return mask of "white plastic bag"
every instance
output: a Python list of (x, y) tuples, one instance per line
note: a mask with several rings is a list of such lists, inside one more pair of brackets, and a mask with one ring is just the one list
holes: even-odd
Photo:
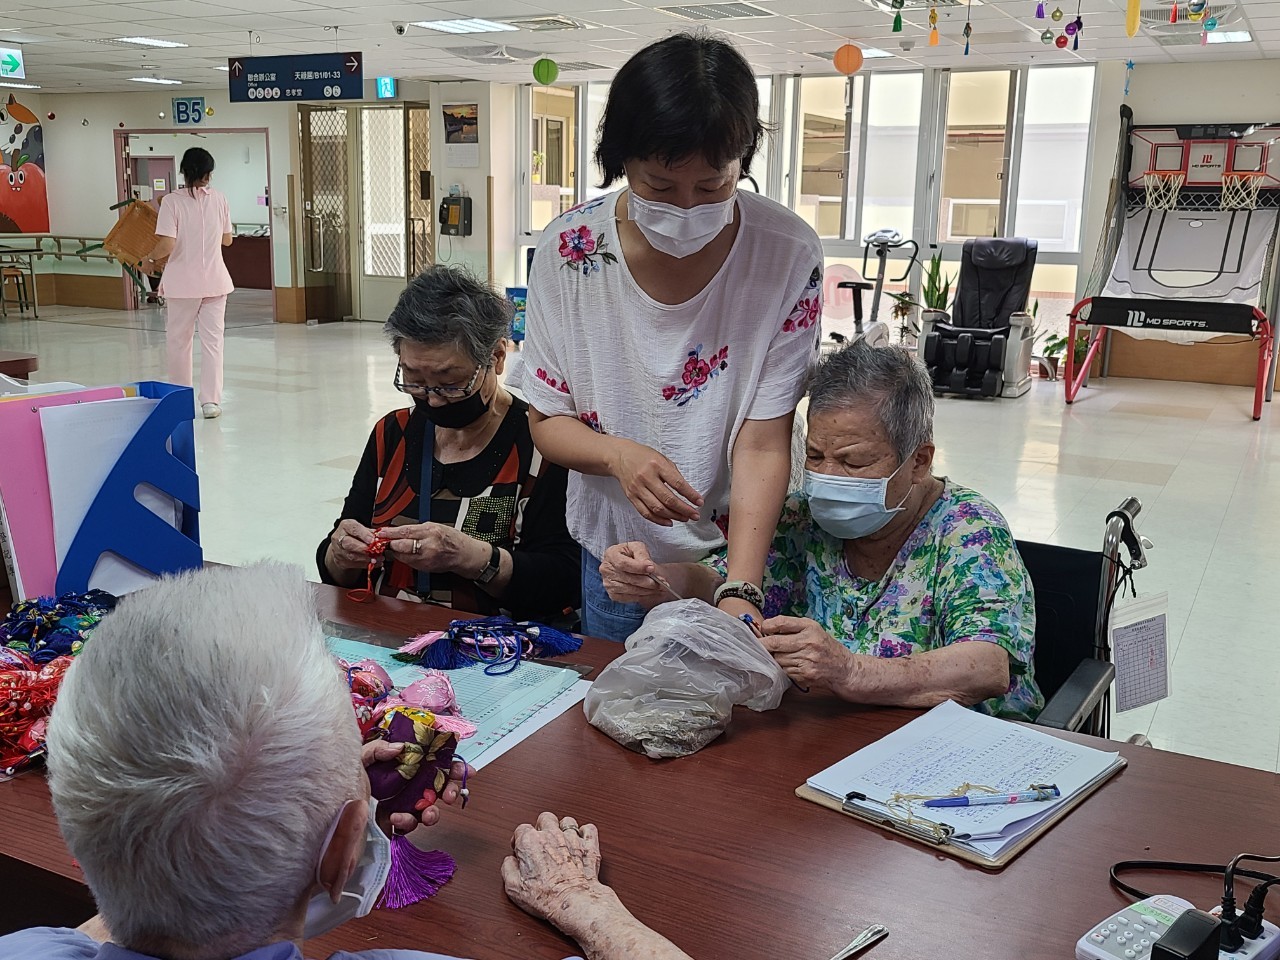
[(727, 729), (734, 704), (760, 711), (777, 708), (788, 686), (788, 678), (759, 640), (743, 622), (697, 599), (663, 604), (650, 612), (639, 630), (626, 640), (626, 651), (603, 670), (585, 698), (584, 709), (588, 721), (623, 746), (654, 758), (692, 755)]

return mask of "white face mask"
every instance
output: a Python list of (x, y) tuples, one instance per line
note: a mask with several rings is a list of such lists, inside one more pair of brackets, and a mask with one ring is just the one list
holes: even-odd
[(888, 478), (871, 479), (828, 475), (806, 470), (804, 487), (811, 514), (819, 526), (830, 535), (842, 540), (853, 540), (872, 535), (888, 524), (895, 514), (903, 510), (906, 497), (894, 508), (887, 507), (887, 490), (889, 482), (905, 465), (905, 460)]
[[(365, 848), (353, 872), (346, 882), (337, 903), (333, 902), (327, 889), (315, 894), (308, 903), (303, 938), (310, 939), (328, 932), (351, 919), (368, 915), (373, 908), (386, 882), (391, 864), (391, 841), (376, 823), (376, 801), (370, 798)], [(320, 866), (330, 846), (339, 821), (342, 815), (342, 810), (332, 823), (317, 860), (316, 879), (320, 883)]]
[(733, 219), (737, 192), (724, 201), (696, 206), (687, 209), (668, 204), (649, 201), (639, 197), (631, 189), (628, 196), (628, 216), (637, 226), (654, 249), (676, 258), (683, 258), (698, 252), (714, 239)]

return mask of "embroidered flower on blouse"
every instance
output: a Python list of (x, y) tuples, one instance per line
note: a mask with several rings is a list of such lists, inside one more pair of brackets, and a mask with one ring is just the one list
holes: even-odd
[(585, 276), (598, 271), (601, 263), (612, 264), (617, 262), (617, 257), (606, 249), (607, 241), (595, 238), (589, 227), (584, 225), (560, 232), (559, 252), (562, 258), (562, 267), (569, 267)]
[(597, 433), (603, 434), (604, 432), (600, 424), (597, 411), (590, 411), (579, 415), (579, 419)]
[(802, 297), (795, 305), (783, 325), (783, 330), (788, 333), (806, 329), (814, 325), (818, 320), (821, 314), (821, 298), (817, 295), (809, 297)]
[(539, 367), (536, 371), (536, 377), (545, 383), (550, 387), (557, 390), (562, 393), (568, 395), (570, 391), (567, 381), (559, 380), (551, 376), (543, 369)]
[(662, 394), (664, 400), (677, 400), (677, 406), (683, 406), (700, 395), (711, 380), (728, 367), (728, 346), (723, 346), (718, 352), (707, 357), (702, 357), (703, 344), (699, 344), (694, 350), (690, 351), (681, 375), (682, 385), (668, 385), (663, 387)]
[(594, 199), (587, 200), (572, 207), (563, 214), (561, 218), (564, 222), (568, 223), (580, 215), (584, 216), (593, 212), (601, 206), (607, 198), (602, 197)]

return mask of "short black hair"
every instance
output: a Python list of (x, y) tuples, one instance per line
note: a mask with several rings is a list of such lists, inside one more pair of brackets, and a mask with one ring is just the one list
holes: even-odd
[(430, 267), (409, 281), (384, 326), (384, 332), (398, 355), (402, 341), (407, 340), (427, 346), (452, 345), (457, 347), (479, 366), (489, 363), (498, 343), (511, 332), (512, 305), (472, 272), (460, 266), (438, 264)]
[(194, 188), (213, 172), (215, 165), (212, 155), (205, 149), (198, 147), (192, 147), (185, 151), (180, 164), (180, 171), (183, 176), (188, 191), (194, 195)]
[(649, 45), (630, 58), (613, 79), (602, 119), (595, 157), (603, 172), (603, 188), (625, 177), (624, 165), (628, 161), (653, 157), (666, 164), (699, 155), (718, 170), (739, 159), (745, 177), (766, 129), (759, 117), (759, 94), (756, 79), (747, 61), (731, 43), (709, 34), (679, 33)]

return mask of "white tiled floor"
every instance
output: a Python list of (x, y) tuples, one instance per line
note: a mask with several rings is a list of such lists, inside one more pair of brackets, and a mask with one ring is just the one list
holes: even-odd
[[(1028, 396), (1007, 402), (940, 400), (937, 419), (940, 471), (984, 493), (1004, 511), (1018, 537), (1098, 550), (1105, 517), (1126, 495), (1138, 496), (1144, 507), (1139, 528), (1156, 543), (1149, 568), (1137, 576), (1139, 591), (1169, 591), (1174, 693), (1159, 705), (1116, 716), (1114, 736), (1146, 732), (1159, 747), (1280, 771), (1280, 643), (1273, 637), (1280, 568), (1280, 441), (1270, 440), (1271, 408), (1257, 424), (1248, 418), (1252, 394), (1246, 388), (1114, 379), (1096, 382), (1072, 408), (1063, 405), (1061, 383), (1037, 382)], [(404, 399), (391, 388), (394, 360), (376, 324), (341, 324), (312, 327), (265, 323), (256, 303), (229, 310), (225, 412), (222, 419), (196, 422), (206, 557), (235, 564), (267, 556), (298, 564), (314, 577), (314, 549), (333, 521), (373, 421)], [(49, 307), (46, 320), (0, 320), (0, 348), (28, 350), (41, 356), (37, 380), (69, 379), (92, 384), (163, 377), (163, 322), (156, 309), (136, 314)]]

